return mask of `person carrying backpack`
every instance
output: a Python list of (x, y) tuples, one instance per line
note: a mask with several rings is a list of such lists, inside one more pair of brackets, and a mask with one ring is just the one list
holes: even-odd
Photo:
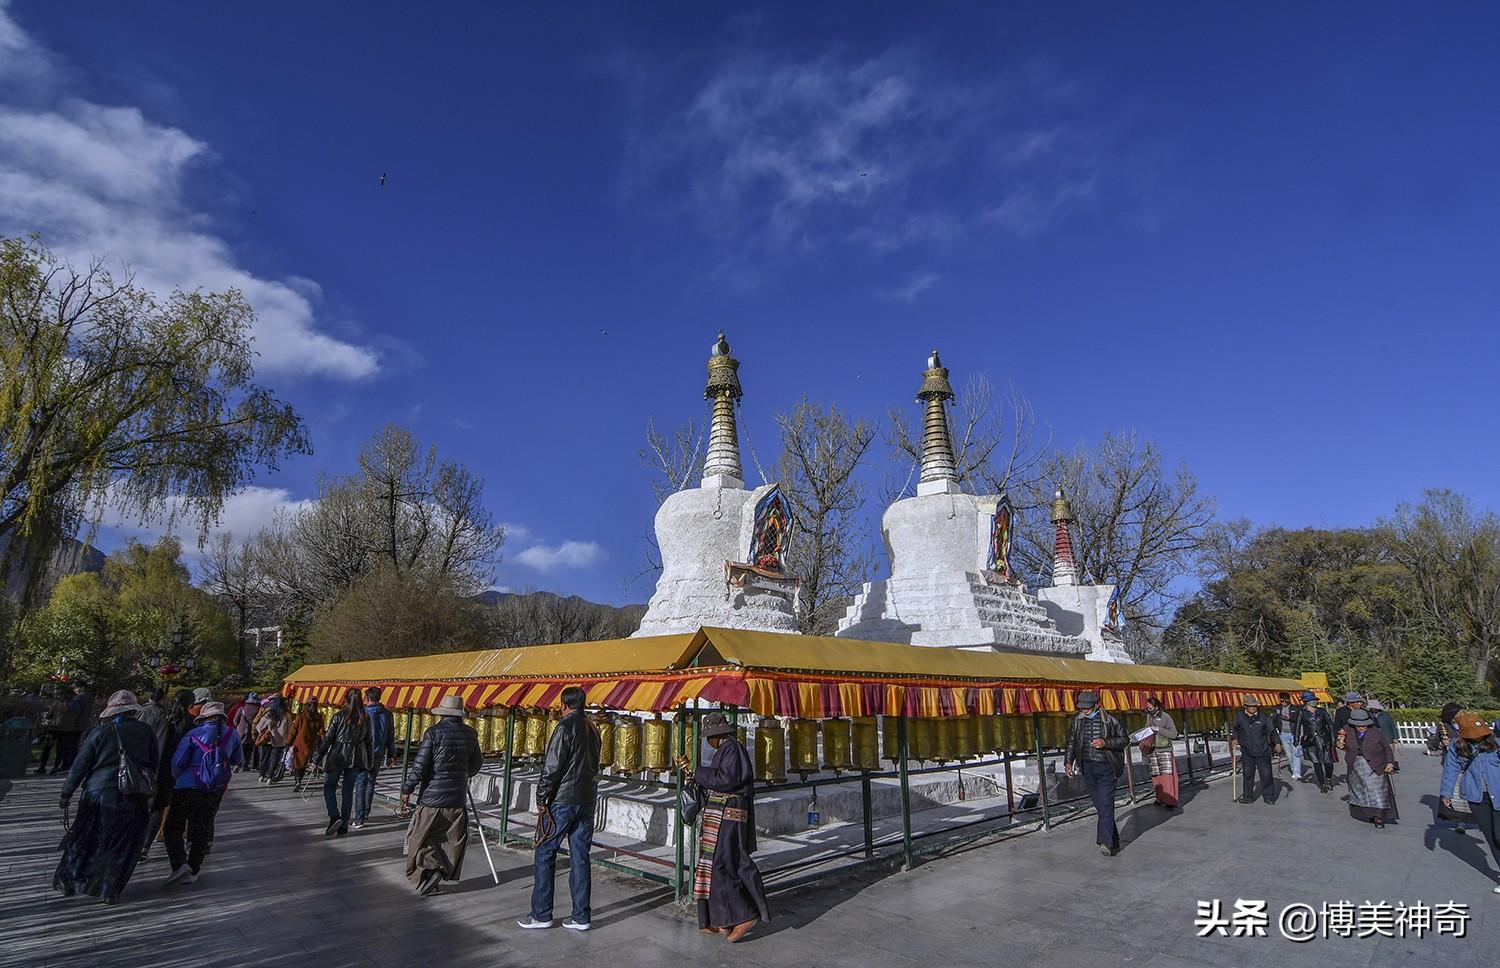
[(210, 701), (203, 705), (197, 718), (197, 725), (184, 736), (173, 755), (172, 770), (176, 779), (165, 825), (164, 840), (172, 870), (165, 881), (169, 884), (181, 881), (194, 882), (213, 842), (215, 816), (234, 769), (243, 763), (243, 748), (238, 732), (228, 727), (223, 704)]

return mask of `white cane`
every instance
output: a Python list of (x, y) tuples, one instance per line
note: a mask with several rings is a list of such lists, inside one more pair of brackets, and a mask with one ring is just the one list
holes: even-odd
[(496, 869), (484, 835), (481, 820), (481, 816), (474, 803), (471, 790), (466, 786), (466, 792), (471, 810), (474, 816), (475, 826), (496, 886), (500, 883)]

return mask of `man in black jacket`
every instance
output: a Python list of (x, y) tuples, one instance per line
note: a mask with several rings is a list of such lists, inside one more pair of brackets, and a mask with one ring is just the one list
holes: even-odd
[(572, 911), (563, 927), (586, 932), (591, 925), (590, 898), (591, 887), (589, 853), (591, 849), (600, 754), (600, 737), (583, 712), (584, 690), (570, 685), (560, 694), (565, 713), (547, 745), (543, 768), (537, 782), (539, 841), (535, 849), (533, 890), (530, 916), (517, 922), (521, 928), (551, 928), (555, 923), (552, 917), (556, 854), (565, 837), (569, 843), (569, 877)]
[(402, 788), (401, 804), (403, 815), (410, 809), (410, 796), (420, 787), (418, 803), (407, 833), (407, 876), (420, 895), (427, 896), (440, 893), (440, 880), (459, 880), (468, 837), (467, 795), (469, 779), (482, 768), (483, 758), (476, 731), (462, 720), (465, 712), (461, 696), (449, 695), (432, 712), (441, 719), (425, 733)]
[(1246, 804), (1253, 802), (1258, 773), (1261, 795), (1265, 803), (1274, 804), (1277, 799), (1278, 788), (1272, 769), (1272, 755), (1282, 751), (1276, 726), (1271, 716), (1260, 711), (1258, 700), (1252, 694), (1245, 694), (1242, 699), (1243, 708), (1235, 714), (1231, 742), (1238, 747), (1244, 782), (1239, 802)]
[(1097, 692), (1085, 691), (1078, 694), (1075, 701), (1078, 711), (1071, 723), (1065, 753), (1065, 772), (1069, 777), (1080, 771), (1097, 814), (1096, 837), (1101, 853), (1112, 857), (1119, 849), (1119, 833), (1115, 821), (1115, 792), (1118, 779), (1124, 772), (1123, 752), (1128, 744), (1128, 737), (1121, 722), (1100, 707)]

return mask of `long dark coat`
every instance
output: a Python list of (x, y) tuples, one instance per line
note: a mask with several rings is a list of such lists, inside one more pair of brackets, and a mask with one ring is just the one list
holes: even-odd
[(735, 795), (738, 799), (729, 804), (746, 809), (747, 822), (723, 820), (714, 851), (709, 899), (698, 901), (699, 926), (726, 928), (757, 918), (768, 922), (770, 916), (761, 874), (750, 855), (756, 848), (753, 796), (753, 767), (749, 754), (736, 738), (730, 736), (723, 741), (707, 763), (699, 766), (693, 775), (695, 782), (708, 791)]

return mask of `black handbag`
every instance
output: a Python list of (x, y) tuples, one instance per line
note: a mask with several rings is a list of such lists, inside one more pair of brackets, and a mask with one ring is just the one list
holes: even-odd
[(683, 824), (692, 825), (704, 806), (706, 797), (702, 787), (695, 782), (687, 781), (682, 788), (679, 804), (679, 810)]
[(155, 794), (156, 786), (154, 778), (148, 776), (130, 757), (124, 748), (117, 723), (114, 728), (118, 752), (117, 783), (118, 792), (125, 797), (138, 797), (149, 800)]

